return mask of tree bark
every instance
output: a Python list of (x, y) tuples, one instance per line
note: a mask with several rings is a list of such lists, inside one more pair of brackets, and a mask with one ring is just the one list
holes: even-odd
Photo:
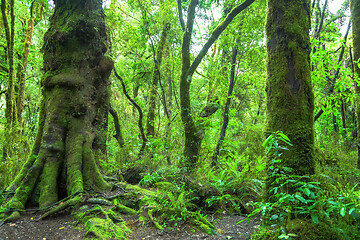
[[(6, 123), (5, 140), (3, 148), (3, 159), (7, 160), (6, 159), (12, 155), (12, 144), (16, 138), (16, 134), (17, 132), (15, 128), (17, 123), (15, 88), (15, 75), (14, 62), (15, 32), (15, 16), (14, 7), (15, 3), (14, 0), (10, 0), (8, 5), (10, 8), (8, 11), (7, 6), (7, 0), (1, 0), (1, 9), (5, 32), (7, 52), (6, 55), (6, 59), (8, 63), (8, 84), (5, 96), (6, 107), (5, 112)], [(10, 25), (8, 19), (8, 12), (10, 16)]]
[(300, 175), (308, 175), (314, 173), (314, 135), (313, 128), (314, 120), (313, 116), (314, 106), (314, 99), (311, 82), (310, 65), (310, 40), (309, 36), (310, 22), (310, 0), (268, 0), (268, 13), (266, 26), (268, 59), (267, 68), (267, 79), (266, 86), (267, 100), (266, 104), (267, 108), (267, 135), (277, 131), (281, 131), (288, 136), (293, 145), (289, 151), (284, 151), (282, 158), (285, 165), (293, 169), (293, 174)]
[(360, 168), (360, 87), (358, 84), (358, 80), (360, 76), (359, 59), (360, 61), (360, 0), (351, 0), (350, 2), (351, 14), (352, 27), (353, 39), (353, 45), (354, 51), (353, 49), (354, 65), (354, 69), (355, 77), (354, 75), (355, 83), (355, 88), (357, 104), (356, 105), (357, 127), (357, 138), (358, 158), (357, 167)]
[(14, 211), (10, 217), (10, 221), (19, 215), (18, 211), (24, 208), (32, 195), (41, 208), (48, 206), (67, 196), (73, 196), (65, 205), (73, 205), (81, 201), (84, 191), (92, 191), (101, 192), (109, 189), (109, 184), (104, 181), (96, 164), (97, 159), (105, 154), (107, 122), (109, 108), (108, 79), (113, 68), (113, 61), (104, 55), (107, 49), (105, 43), (107, 39), (102, 0), (83, 0), (79, 1), (55, 0), (55, 10), (50, 22), (50, 26), (44, 38), (44, 45), (42, 50), (44, 54), (44, 75), (42, 83), (42, 93), (43, 97), (39, 115), (39, 127), (34, 147), (31, 155), (20, 173), (8, 189), (16, 189), (15, 194), (6, 205)]
[(16, 118), (15, 87), (15, 81), (14, 60), (15, 33), (15, 25), (14, 0), (10, 0), (9, 4), (10, 10), (9, 8), (10, 20), (10, 26), (9, 23), (7, 13), (8, 12), (7, 7), (7, 2), (4, 0), (2, 0), (1, 3), (2, 16), (4, 24), (5, 32), (7, 47), (8, 75), (8, 87), (6, 93), (6, 106), (5, 115), (7, 122), (7, 128), (10, 132), (16, 122)]

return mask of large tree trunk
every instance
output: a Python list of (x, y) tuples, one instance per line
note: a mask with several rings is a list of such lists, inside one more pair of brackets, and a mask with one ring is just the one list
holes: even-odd
[(266, 26), (268, 59), (267, 70), (267, 84), (266, 88), (267, 96), (267, 134), (277, 131), (283, 131), (289, 138), (293, 146), (282, 155), (283, 163), (294, 170), (293, 174), (300, 175), (314, 174), (314, 166), (313, 145), (314, 141), (313, 124), (314, 120), (313, 116), (314, 104), (311, 82), (310, 65), (310, 43), (309, 39), (310, 19), (310, 0), (268, 0), (268, 13)]
[(357, 116), (357, 137), (358, 157), (358, 168), (360, 168), (360, 87), (357, 82), (357, 80), (360, 76), (360, 69), (358, 63), (358, 62), (360, 58), (360, 0), (352, 0), (350, 1), (351, 9), (352, 33), (353, 33), (354, 60), (355, 64), (354, 63), (355, 81), (355, 87), (357, 98), (356, 114)]
[(109, 189), (109, 185), (102, 178), (96, 163), (96, 159), (105, 153), (105, 147), (109, 101), (107, 88), (109, 84), (108, 79), (113, 67), (113, 61), (104, 56), (106, 49), (106, 37), (104, 16), (101, 0), (81, 0), (77, 1), (55, 0), (55, 11), (50, 21), (50, 27), (44, 38), (44, 75), (42, 83), (43, 100), (40, 111), (38, 132), (33, 152), (20, 173), (9, 189), (16, 189), (15, 194), (7, 204), (7, 208), (24, 209), (31, 195), (41, 208), (48, 206), (67, 196), (78, 196), (69, 204), (74, 204), (82, 199), (82, 192), (87, 191), (103, 191)]

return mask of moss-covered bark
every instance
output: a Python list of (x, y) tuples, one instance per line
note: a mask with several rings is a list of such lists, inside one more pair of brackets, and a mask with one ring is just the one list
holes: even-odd
[(357, 129), (358, 135), (357, 133), (358, 151), (358, 168), (360, 168), (360, 146), (359, 148), (360, 140), (360, 103), (360, 87), (358, 81), (359, 81), (360, 73), (360, 69), (358, 64), (360, 59), (360, 0), (352, 0), (350, 1), (351, 11), (352, 30), (353, 36), (354, 57), (355, 65), (354, 63), (355, 81), (355, 87), (357, 98), (357, 105), (356, 109), (357, 119)]
[(289, 151), (285, 151), (282, 157), (283, 162), (286, 166), (294, 169), (294, 174), (303, 175), (314, 174), (313, 142), (314, 144), (313, 121), (313, 115), (314, 105), (310, 71), (310, 43), (309, 39), (310, 19), (310, 0), (268, 0), (268, 13), (266, 26), (268, 58), (267, 71), (267, 83), (266, 87), (267, 97), (267, 135), (276, 131), (283, 131), (290, 139), (293, 146)]
[(43, 99), (39, 119), (39, 129), (32, 154), (19, 175), (8, 189), (16, 189), (15, 194), (6, 206), (17, 210), (24, 209), (30, 198), (38, 203), (41, 208), (50, 206), (66, 196), (77, 196), (72, 199), (68, 200), (66, 206), (75, 204), (82, 199), (81, 194), (85, 191), (106, 191), (110, 186), (104, 181), (96, 164), (96, 159), (104, 153), (105, 137), (107, 126), (108, 104), (109, 98), (107, 88), (109, 84), (108, 79), (113, 66), (112, 60), (104, 56), (106, 49), (106, 34), (102, 0), (85, 0), (77, 1), (55, 0), (55, 12), (51, 19), (50, 27), (44, 38), (44, 76), (42, 82)]

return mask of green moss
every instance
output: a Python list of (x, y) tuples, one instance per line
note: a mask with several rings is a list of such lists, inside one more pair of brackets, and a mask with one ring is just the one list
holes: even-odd
[(87, 205), (83, 205), (78, 211), (74, 213), (74, 218), (77, 220), (78, 224), (84, 224), (84, 228), (86, 232), (89, 236), (93, 235), (99, 239), (126, 239), (126, 235), (131, 232), (127, 226), (126, 226), (124, 221), (118, 213), (111, 208), (105, 207), (104, 208), (98, 205), (91, 207)]
[(126, 236), (130, 231), (125, 224), (121, 224), (121, 226), (116, 225), (111, 219), (104, 219), (95, 217), (87, 220), (84, 225), (84, 228), (87, 233), (88, 234), (96, 236), (99, 239), (105, 239), (103, 240), (112, 239), (126, 239)]
[(116, 199), (114, 201), (115, 207), (116, 205), (116, 210), (121, 213), (133, 214), (137, 214), (137, 211), (131, 208), (125, 206), (125, 205), (118, 203), (120, 202), (115, 201)]
[(343, 237), (336, 231), (334, 229), (328, 222), (324, 221), (322, 221), (318, 224), (314, 224), (311, 219), (295, 219), (290, 221), (289, 221), (287, 225), (287, 230), (289, 233), (293, 233), (297, 235), (299, 240), (300, 239), (307, 239), (311, 240), (315, 239), (320, 240), (333, 240), (342, 239)]
[[(78, 134), (78, 132), (73, 129), (69, 129), (66, 142), (66, 149), (67, 155), (66, 159), (67, 173), (67, 191), (69, 195), (73, 194), (77, 192), (82, 192), (84, 188), (83, 187), (82, 163), (82, 148), (84, 139), (82, 134)], [(73, 120), (76, 121), (78, 120)]]
[(54, 156), (56, 157), (48, 158), (45, 164), (44, 169), (41, 175), (40, 190), (39, 204), (40, 208), (48, 206), (57, 202), (58, 200), (58, 188), (57, 184), (58, 178), (63, 161), (63, 157)]
[(62, 69), (62, 71), (57, 73), (55, 71), (55, 75), (46, 77), (43, 82), (42, 85), (46, 88), (53, 88), (56, 86), (60, 86), (66, 88), (78, 88), (82, 87), (85, 83), (86, 81), (84, 77), (79, 74), (77, 69), (72, 67), (67, 67), (69, 68)]
[(268, 4), (269, 9), (266, 28), (268, 40), (268, 63), (267, 68), (268, 74), (266, 87), (267, 95), (267, 135), (276, 131), (283, 131), (290, 139), (293, 145), (289, 151), (284, 152), (283, 158), (286, 162), (287, 166), (295, 170), (295, 174), (299, 175), (314, 174), (314, 169), (313, 144), (314, 140), (313, 127), (313, 114), (314, 106), (310, 72), (309, 53), (310, 48), (309, 35), (310, 18), (309, 17), (309, 2), (304, 0), (281, 1), (277, 0), (270, 0)]
[(262, 227), (252, 235), (251, 240), (277, 240), (281, 238), (286, 240), (285, 236), (291, 237), (291, 239), (306, 240), (333, 240), (344, 239), (344, 236), (340, 235), (331, 224), (327, 221), (322, 221), (318, 224), (314, 224), (311, 219), (295, 219), (289, 221), (286, 226), (286, 229), (283, 228), (266, 226), (262, 225)]
[(92, 141), (89, 139), (89, 135), (84, 144), (83, 151), (83, 157), (84, 161), (83, 168), (83, 174), (85, 189), (100, 192), (106, 191), (110, 190), (111, 187), (103, 178), (96, 163), (95, 158), (92, 147)]

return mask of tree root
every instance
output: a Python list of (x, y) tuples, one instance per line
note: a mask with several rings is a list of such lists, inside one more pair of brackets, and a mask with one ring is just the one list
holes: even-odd
[(69, 199), (64, 202), (62, 202), (47, 212), (40, 216), (37, 220), (37, 221), (42, 220), (56, 213), (66, 209), (70, 207), (75, 206), (81, 203), (83, 199), (83, 195), (84, 194), (80, 193), (74, 197)]
[[(170, 227), (178, 224), (187, 223), (208, 234), (216, 234), (214, 226), (201, 213), (187, 210), (187, 207), (191, 207), (191, 203), (186, 198), (186, 193), (174, 193), (170, 200), (168, 191), (161, 188), (154, 190), (144, 189), (136, 185), (132, 185), (119, 182), (117, 186), (124, 190), (121, 194), (117, 194), (110, 197), (103, 196), (100, 198), (86, 198), (83, 191), (75, 193), (62, 200), (42, 209), (31, 209), (26, 211), (42, 211), (46, 210), (36, 221), (43, 220), (50, 216), (70, 208), (76, 207), (73, 216), (78, 222), (78, 224), (83, 224), (87, 232), (97, 236), (101, 236), (101, 234), (110, 234), (108, 237), (118, 239), (125, 239), (126, 234), (130, 231), (126, 226), (120, 214), (139, 214), (139, 221), (146, 221), (150, 223), (155, 227), (162, 230), (165, 226)], [(13, 209), (9, 208), (4, 210), (10, 215), (5, 219), (5, 222), (16, 221), (20, 216), (20, 212), (25, 210)], [(83, 205), (79, 208), (75, 206)]]

